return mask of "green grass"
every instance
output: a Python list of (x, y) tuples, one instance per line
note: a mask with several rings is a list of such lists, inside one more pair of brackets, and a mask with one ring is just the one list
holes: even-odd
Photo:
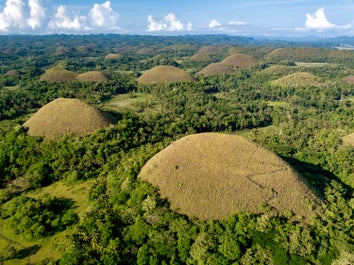
[(102, 108), (104, 109), (108, 109), (118, 111), (131, 111), (140, 113), (155, 112), (157, 107), (156, 103), (152, 95), (149, 95), (141, 93), (137, 93), (129, 94), (131, 93), (127, 94), (121, 94), (114, 97), (110, 100), (102, 104)]
[(268, 106), (275, 107), (285, 107), (289, 106), (289, 103), (280, 101), (269, 101), (267, 102)]
[[(21, 234), (19, 235), (15, 234), (12, 230), (5, 227), (4, 224), (4, 220), (0, 220), (0, 232), (3, 237), (0, 237), (0, 252), (10, 246), (14, 247), (18, 253), (23, 253), (20, 258), (16, 258), (3, 261), (0, 260), (0, 264), (4, 263), (9, 265), (28, 264), (33, 264), (45, 259), (46, 258), (51, 258), (55, 260), (59, 259), (65, 250), (66, 244), (65, 231), (57, 233), (55, 235), (37, 240), (29, 241), (24, 238)], [(79, 217), (85, 214), (90, 208), (90, 203), (88, 199), (88, 193), (93, 181), (88, 181), (74, 185), (69, 186), (62, 182), (57, 182), (51, 185), (26, 194), (27, 197), (38, 198), (46, 194), (57, 197), (63, 197), (74, 201), (74, 208)]]

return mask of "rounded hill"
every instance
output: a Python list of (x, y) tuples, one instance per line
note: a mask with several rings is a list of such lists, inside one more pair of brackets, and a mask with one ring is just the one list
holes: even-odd
[(95, 107), (89, 105), (77, 99), (58, 98), (52, 101), (41, 108), (29, 119), (23, 124), (24, 127), (28, 127), (28, 134), (34, 136), (42, 136), (48, 139), (53, 139), (69, 133), (80, 136), (87, 134), (99, 129), (109, 126), (115, 120), (111, 116), (101, 111)]
[(69, 82), (75, 80), (76, 76), (77, 78), (77, 73), (67, 70), (64, 68), (60, 66), (56, 66), (46, 70), (46, 72), (41, 76), (40, 80), (42, 81), (55, 82)]
[(159, 66), (153, 67), (153, 68), (147, 71), (141, 76), (138, 79), (138, 83), (141, 84), (166, 83), (183, 82), (190, 82), (195, 81), (194, 77), (193, 77), (189, 74), (183, 70), (173, 66), (161, 65)]
[(107, 60), (117, 60), (123, 57), (121, 54), (115, 54), (111, 53), (107, 55), (106, 55), (104, 59)]
[(344, 79), (344, 81), (349, 84), (354, 84), (354, 76), (352, 75), (349, 76)]
[(289, 87), (303, 87), (311, 85), (315, 85), (316, 86), (320, 84), (320, 79), (316, 76), (310, 73), (306, 72), (295, 72), (297, 73), (290, 74), (278, 79), (271, 82), (272, 86)]
[(275, 213), (282, 214), (291, 212), (298, 216), (309, 217), (313, 215), (313, 211), (308, 211), (308, 200), (316, 201), (316, 197), (295, 171), (285, 162), (274, 153), (253, 143), (240, 136), (214, 133), (203, 133), (188, 136), (176, 141), (150, 159), (141, 170), (139, 177), (157, 187), (162, 197), (168, 199), (172, 209), (180, 213), (205, 220), (212, 219), (225, 219), (234, 213), (245, 212), (262, 213), (268, 208), (272, 208)]
[(343, 137), (343, 142), (345, 145), (354, 146), (354, 132), (350, 134)]
[(207, 76), (217, 75), (230, 74), (234, 74), (235, 72), (235, 71), (232, 66), (225, 65), (221, 63), (211, 63), (205, 67), (200, 71), (197, 73)]
[(257, 63), (257, 61), (251, 56), (243, 54), (232, 54), (224, 59), (221, 63), (225, 65), (241, 68), (249, 68), (255, 66)]
[(109, 80), (107, 76), (103, 73), (99, 71), (91, 71), (87, 72), (80, 74), (76, 77), (76, 79), (82, 82), (100, 82), (107, 81)]

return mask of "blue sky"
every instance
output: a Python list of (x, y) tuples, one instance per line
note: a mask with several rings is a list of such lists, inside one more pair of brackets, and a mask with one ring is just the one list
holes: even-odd
[(0, 0), (0, 34), (41, 34), (64, 33), (82, 34), (101, 33), (115, 33), (161, 35), (206, 34), (224, 34), (248, 36), (278, 36), (291, 37), (312, 35), (323, 36), (354, 36), (354, 0), (333, 0), (329, 1), (321, 0), (277, 0), (273, 1), (265, 0), (246, 1), (226, 0), (211, 1), (205, 0), (147, 0), (87, 1), (79, 0), (75, 1), (63, 0), (56, 1), (48, 0)]

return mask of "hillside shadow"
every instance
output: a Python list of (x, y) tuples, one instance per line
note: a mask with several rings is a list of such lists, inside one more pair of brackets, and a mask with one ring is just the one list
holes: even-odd
[(41, 247), (37, 245), (32, 245), (34, 246), (27, 247), (17, 251), (14, 257), (14, 258), (18, 259), (22, 259), (28, 257), (37, 253), (37, 252)]
[(326, 188), (330, 183), (331, 181), (335, 181), (345, 188), (346, 192), (344, 195), (346, 199), (350, 198), (351, 194), (353, 194), (353, 188), (341, 181), (342, 180), (332, 173), (316, 165), (306, 162), (300, 161), (294, 158), (290, 157), (282, 157), (285, 161), (291, 165), (306, 181), (310, 189), (316, 194), (322, 198), (324, 198)]

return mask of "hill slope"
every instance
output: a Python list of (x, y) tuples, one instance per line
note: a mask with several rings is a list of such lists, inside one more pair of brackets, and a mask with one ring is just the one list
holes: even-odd
[(99, 71), (91, 71), (87, 72), (80, 74), (75, 78), (78, 80), (84, 82), (100, 82), (107, 81), (109, 80), (107, 76), (103, 73)]
[(79, 136), (87, 134), (99, 129), (101, 129), (107, 126), (113, 122), (113, 118), (102, 112), (98, 109), (83, 102), (77, 99), (58, 98), (47, 104), (40, 109), (28, 120), (23, 125), (24, 127), (28, 127), (28, 133), (33, 136), (43, 136), (47, 139), (52, 139), (68, 133), (72, 133)]
[(149, 160), (140, 172), (139, 177), (157, 187), (162, 197), (167, 198), (171, 204), (172, 209), (189, 216), (204, 219), (225, 219), (231, 214), (242, 211), (258, 213), (265, 211), (261, 206), (270, 205), (277, 213), (292, 212), (301, 216), (310, 216), (314, 213), (308, 211), (307, 199), (315, 200), (315, 196), (303, 182), (299, 175), (286, 163), (275, 154), (239, 136), (213, 133), (204, 133), (185, 137), (173, 143)]
[(169, 83), (178, 82), (191, 82), (195, 80), (192, 76), (183, 70), (173, 66), (161, 65), (159, 66), (153, 67), (153, 68), (145, 72), (142, 76), (138, 78), (138, 83), (141, 84), (164, 83), (163, 82)]
[(67, 70), (64, 68), (60, 66), (56, 66), (52, 68), (47, 70), (46, 71), (41, 77), (40, 80), (44, 81), (55, 82), (67, 82), (72, 81), (77, 77), (77, 73)]

